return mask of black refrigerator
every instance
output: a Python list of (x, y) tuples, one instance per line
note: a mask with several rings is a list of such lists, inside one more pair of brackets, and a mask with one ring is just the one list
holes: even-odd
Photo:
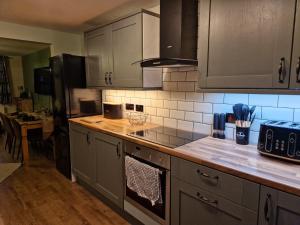
[(50, 58), (50, 66), (53, 79), (53, 94), (52, 99), (54, 123), (54, 137), (55, 141), (54, 146), (56, 165), (57, 170), (63, 174), (66, 177), (70, 179), (71, 175), (70, 145), (69, 140), (69, 128), (68, 119), (85, 116), (101, 114), (102, 112), (101, 91), (97, 89), (86, 88), (85, 57), (66, 54), (61, 54), (63, 55), (55, 56)]

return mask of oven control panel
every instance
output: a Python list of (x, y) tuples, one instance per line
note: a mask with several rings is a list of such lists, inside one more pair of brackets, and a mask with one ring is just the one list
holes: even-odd
[(283, 121), (268, 121), (262, 124), (261, 124), (258, 143), (258, 149), (261, 153), (294, 161), (300, 162), (300, 123), (287, 122)]

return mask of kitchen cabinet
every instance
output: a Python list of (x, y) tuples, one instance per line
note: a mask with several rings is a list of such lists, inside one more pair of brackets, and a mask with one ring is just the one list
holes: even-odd
[(259, 224), (260, 225), (300, 225), (300, 197), (294, 196), (294, 195), (283, 192), (264, 186), (262, 186), (260, 196)]
[(96, 175), (95, 178), (95, 187), (100, 193), (120, 207), (122, 207), (123, 203), (123, 184), (122, 161), (123, 156), (122, 145), (122, 140), (99, 132), (95, 132), (93, 146), (95, 154)]
[[(198, 54), (200, 77), (199, 82), (200, 88), (213, 89), (239, 88), (244, 89), (260, 88), (263, 89), (287, 89), (289, 85), (290, 67), (293, 42), (294, 17), (295, 13), (295, 0), (279, 0), (275, 1), (267, 0), (249, 0), (231, 1), (209, 0), (201, 0), (199, 4), (199, 25)], [(295, 77), (295, 66), (299, 52), (293, 58), (294, 61), (292, 71), (293, 77)], [(299, 32), (296, 32), (296, 36), (299, 40)], [(296, 22), (299, 24), (299, 17)]]
[(94, 179), (94, 169), (93, 158), (94, 160), (92, 145), (91, 147), (92, 141), (92, 133), (88, 129), (81, 126), (70, 124), (69, 135), (70, 139), (71, 161), (71, 166), (73, 174), (81, 179), (88, 184), (92, 184)]
[(140, 63), (143, 59), (150, 58), (154, 58), (159, 56), (159, 17), (155, 14), (143, 11), (98, 29), (85, 33), (85, 41), (87, 61), (87, 84), (89, 87), (124, 88), (157, 88), (162, 87), (162, 69), (156, 68), (141, 68)]
[[(85, 45), (87, 57), (86, 58), (86, 77), (88, 86), (105, 86), (108, 81), (108, 73), (111, 73), (112, 69), (112, 54), (110, 50), (111, 30), (111, 25), (104, 27), (91, 32), (87, 33), (85, 37)], [(97, 74), (97, 76), (94, 75)]]
[(123, 175), (122, 168), (123, 164), (122, 157), (123, 159), (122, 140), (115, 137), (91, 130), (82, 126), (70, 123), (70, 137), (71, 161), (73, 175), (74, 174), (78, 178), (83, 181), (98, 192), (121, 208), (123, 207)]
[(253, 225), (257, 224), (259, 197), (259, 185), (255, 183), (220, 172), (216, 170), (174, 157), (172, 157), (171, 164), (171, 225), (197, 225), (201, 224), (210, 225)]
[(290, 88), (295, 89), (299, 89), (300, 87), (300, 41), (299, 43), (300, 37), (300, 1), (297, 1), (297, 8), (295, 22), (294, 41), (293, 49), (292, 62), (290, 84)]

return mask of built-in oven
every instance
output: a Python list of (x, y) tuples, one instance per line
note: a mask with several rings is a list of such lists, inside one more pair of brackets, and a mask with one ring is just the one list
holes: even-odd
[(161, 152), (130, 142), (125, 142), (125, 152), (127, 156), (129, 156), (142, 163), (144, 163), (152, 167), (159, 169), (159, 177), (161, 188), (161, 201), (157, 202), (153, 205), (148, 199), (141, 197), (134, 191), (131, 190), (127, 185), (126, 178), (125, 174), (125, 188), (124, 207), (125, 211), (132, 215), (145, 224), (157, 225), (159, 224), (166, 225), (170, 225), (170, 210), (169, 212), (170, 204), (170, 156)]

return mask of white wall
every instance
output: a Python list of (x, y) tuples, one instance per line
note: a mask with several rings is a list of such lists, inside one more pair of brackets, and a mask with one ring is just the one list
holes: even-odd
[(9, 59), (11, 74), (11, 82), (12, 86), (11, 88), (13, 97), (19, 97), (20, 94), (18, 88), (19, 86), (23, 86), (24, 88), (23, 70), (22, 61), (22, 57), (18, 56), (14, 57), (12, 57)]
[(79, 55), (82, 55), (83, 45), (83, 34), (77, 34), (58, 31), (54, 30), (35, 27), (22, 25), (0, 21), (0, 37), (4, 38), (8, 38), (20, 40), (33, 41), (38, 42), (47, 43), (51, 44), (51, 54), (52, 56), (63, 53), (67, 53)]

